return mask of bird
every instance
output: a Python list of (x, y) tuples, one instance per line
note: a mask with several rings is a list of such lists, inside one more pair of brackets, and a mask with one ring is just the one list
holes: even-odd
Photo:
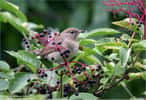
[(79, 48), (79, 43), (77, 42), (77, 38), (79, 34), (83, 32), (84, 31), (76, 28), (68, 28), (66, 29), (58, 35), (53, 38), (52, 41), (51, 41), (43, 48), (42, 49), (41, 51), (40, 49), (39, 55), (44, 57), (44, 58), (49, 60), (53, 62), (62, 63), (65, 61), (63, 60), (68, 60), (72, 58), (76, 53), (77, 55), (77, 52)]
[(72, 58), (75, 54), (77, 54), (78, 49), (79, 47), (79, 43), (73, 40), (70, 40), (67, 38), (62, 42), (61, 47), (64, 47), (59, 50), (61, 51), (57, 51), (47, 54), (45, 58), (46, 58), (51, 61), (56, 62), (62, 63), (65, 62), (66, 59), (67, 61)]

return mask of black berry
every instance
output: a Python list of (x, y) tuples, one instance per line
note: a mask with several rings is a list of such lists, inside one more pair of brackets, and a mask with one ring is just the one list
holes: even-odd
[(60, 84), (60, 81), (57, 81), (57, 84)]
[(28, 79), (27, 82), (30, 82), (31, 80), (32, 79)]
[(79, 95), (78, 91), (75, 91), (75, 96), (79, 96)]
[(55, 45), (57, 43), (53, 42), (52, 45)]
[(30, 48), (30, 46), (28, 45), (25, 47)]
[(56, 59), (54, 58), (53, 56), (51, 59), (52, 61)]
[(49, 38), (52, 38), (52, 36), (49, 36)]
[(67, 58), (70, 56), (66, 55), (64, 56)]
[(89, 85), (90, 84), (92, 84), (96, 83), (96, 80), (88, 80)]
[(49, 76), (45, 73), (44, 76), (45, 77)]
[(67, 92), (64, 92), (64, 95), (62, 96), (67, 97)]
[(61, 42), (58, 42), (60, 43), (58, 43), (56, 44), (61, 45)]
[(53, 95), (52, 97), (52, 94), (48, 94), (47, 99), (52, 99)]
[(64, 52), (69, 53), (70, 53), (70, 50), (67, 50)]

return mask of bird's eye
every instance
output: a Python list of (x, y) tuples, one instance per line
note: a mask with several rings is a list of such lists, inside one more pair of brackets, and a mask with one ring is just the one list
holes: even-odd
[(69, 32), (72, 34), (74, 34), (74, 31)]

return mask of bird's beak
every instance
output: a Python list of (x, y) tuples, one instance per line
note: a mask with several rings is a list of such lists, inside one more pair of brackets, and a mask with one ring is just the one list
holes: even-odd
[(80, 33), (84, 33), (86, 31), (84, 30), (80, 30)]

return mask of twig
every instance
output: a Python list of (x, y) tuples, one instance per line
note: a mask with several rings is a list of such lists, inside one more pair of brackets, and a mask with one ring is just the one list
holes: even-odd
[(128, 48), (130, 48), (132, 41), (133, 37), (134, 38), (136, 34), (137, 33), (133, 32), (128, 44)]
[(117, 81), (116, 83), (112, 84), (109, 86), (104, 88), (104, 89), (96, 91), (94, 93), (95, 96), (99, 96), (100, 94), (105, 92), (105, 91), (114, 87), (117, 85), (126, 78), (128, 74), (128, 70), (126, 70), (122, 78)]
[(22, 70), (25, 66), (23, 65), (21, 65), (13, 70), (16, 72), (21, 72)]
[(60, 98), (64, 97), (63, 96), (63, 72), (61, 72), (60, 77)]

